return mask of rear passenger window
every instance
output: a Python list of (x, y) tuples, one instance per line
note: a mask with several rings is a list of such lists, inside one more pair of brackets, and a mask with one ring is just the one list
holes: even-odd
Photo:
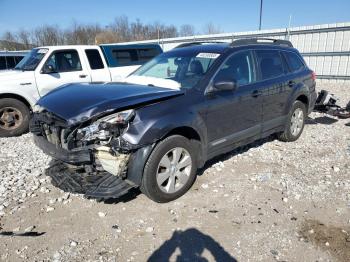
[(7, 69), (6, 62), (6, 61), (5, 57), (0, 57), (0, 70), (4, 70)]
[(94, 70), (99, 69), (103, 69), (104, 67), (103, 62), (100, 55), (98, 50), (96, 49), (86, 49), (85, 52), (87, 56), (90, 66), (91, 69)]
[(255, 76), (252, 56), (250, 51), (245, 51), (233, 55), (224, 63), (218, 72), (215, 77), (215, 81), (236, 81), (238, 85), (243, 85), (251, 83), (255, 81)]
[(284, 69), (281, 57), (279, 51), (271, 50), (257, 50), (256, 52), (258, 60), (258, 64), (260, 68), (262, 81), (263, 80), (273, 78), (280, 76), (284, 74)]
[(303, 69), (305, 66), (303, 62), (301, 60), (297, 54), (290, 52), (284, 52), (284, 56), (285, 55), (289, 66), (292, 72), (296, 72)]

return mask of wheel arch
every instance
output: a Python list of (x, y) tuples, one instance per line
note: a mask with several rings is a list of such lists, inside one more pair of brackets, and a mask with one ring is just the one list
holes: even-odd
[(27, 99), (20, 95), (11, 93), (4, 93), (0, 94), (0, 99), (10, 98), (18, 100), (25, 104), (29, 109), (30, 111), (31, 109), (31, 105), (29, 101)]

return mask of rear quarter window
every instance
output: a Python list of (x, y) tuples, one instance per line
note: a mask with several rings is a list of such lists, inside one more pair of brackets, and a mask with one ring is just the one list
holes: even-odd
[(296, 72), (301, 70), (305, 68), (305, 64), (304, 63), (298, 55), (292, 52), (283, 52), (284, 56), (285, 56), (290, 69), (292, 72)]

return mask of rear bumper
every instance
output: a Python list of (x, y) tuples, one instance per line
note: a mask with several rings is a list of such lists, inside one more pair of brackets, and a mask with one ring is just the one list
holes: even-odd
[(91, 164), (93, 160), (92, 152), (90, 150), (86, 149), (74, 151), (69, 151), (59, 147), (51, 143), (44, 138), (40, 136), (34, 135), (34, 142), (43, 152), (52, 157), (63, 162), (68, 163), (74, 165)]

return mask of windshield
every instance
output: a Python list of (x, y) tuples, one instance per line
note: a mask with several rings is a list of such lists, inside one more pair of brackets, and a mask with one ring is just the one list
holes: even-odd
[(38, 49), (32, 49), (30, 53), (25, 56), (17, 65), (15, 68), (17, 70), (31, 71), (36, 69), (36, 68), (46, 53), (47, 53), (48, 49), (40, 48)]
[[(198, 51), (178, 50), (173, 52), (165, 53), (156, 57), (141, 67), (127, 78), (126, 77), (126, 82), (137, 82), (136, 79), (147, 81), (147, 79), (162, 79), (166, 81), (158, 81), (154, 83), (168, 83), (170, 88), (174, 87), (174, 82), (180, 88), (184, 88), (188, 89), (194, 87), (205, 75), (213, 63), (215, 59), (219, 57), (220, 53), (207, 53)], [(153, 84), (153, 82), (149, 83), (142, 83), (145, 84)], [(162, 87), (168, 87), (167, 85)]]

